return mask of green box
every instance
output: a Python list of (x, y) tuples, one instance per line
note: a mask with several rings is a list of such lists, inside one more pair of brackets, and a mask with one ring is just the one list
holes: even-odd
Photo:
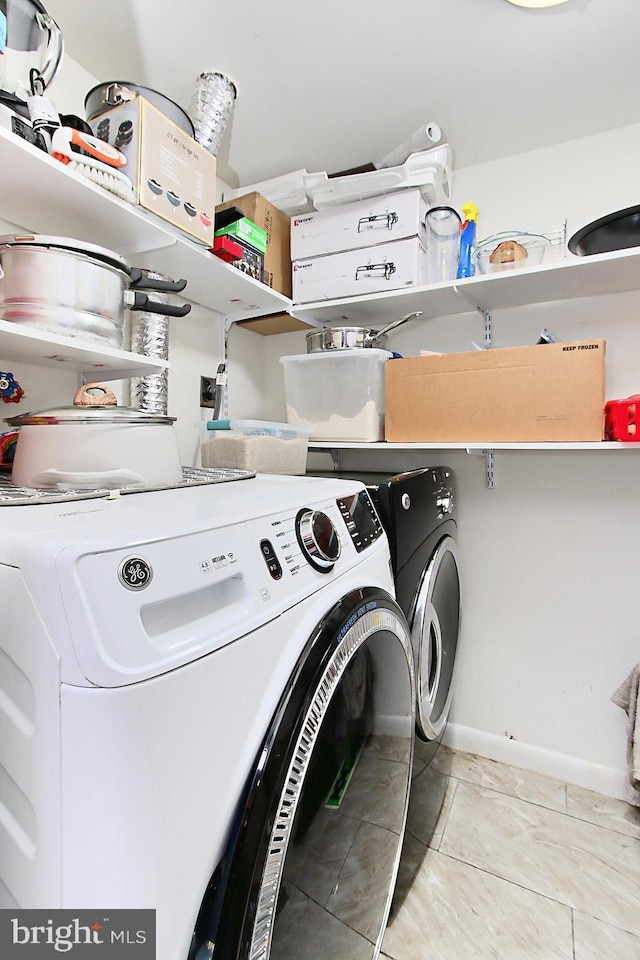
[(251, 246), (262, 254), (266, 254), (267, 244), (267, 231), (257, 225), (247, 218), (244, 217), (216, 231), (214, 236), (228, 236), (236, 238)]

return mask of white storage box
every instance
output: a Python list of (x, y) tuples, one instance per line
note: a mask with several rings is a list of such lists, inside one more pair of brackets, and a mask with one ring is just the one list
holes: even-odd
[(418, 235), (425, 239), (425, 216), (429, 207), (420, 190), (415, 188), (304, 214), (291, 219), (291, 258), (296, 260), (366, 247)]
[(373, 348), (356, 348), (280, 357), (284, 372), (287, 417), (290, 423), (301, 424), (312, 430), (312, 439), (372, 442), (384, 439), (384, 365), (392, 355), (389, 351)]
[(358, 250), (347, 251), (293, 263), (293, 302), (302, 303), (362, 295), (427, 284), (427, 253), (418, 238), (414, 237)]
[(268, 474), (304, 475), (306, 470), (308, 443), (311, 430), (306, 427), (274, 422), (251, 420), (212, 421), (217, 424), (229, 424), (227, 429), (208, 429), (204, 422), (201, 449), (201, 461), (203, 467), (247, 470)]

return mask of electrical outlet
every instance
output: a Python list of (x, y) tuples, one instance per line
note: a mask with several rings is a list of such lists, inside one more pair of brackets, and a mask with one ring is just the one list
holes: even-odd
[(200, 376), (200, 408), (215, 408), (216, 384), (216, 378), (212, 377)]

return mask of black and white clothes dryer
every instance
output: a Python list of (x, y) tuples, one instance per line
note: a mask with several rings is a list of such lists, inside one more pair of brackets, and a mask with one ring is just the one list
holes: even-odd
[(461, 618), (461, 585), (457, 543), (457, 491), (453, 471), (445, 465), (396, 474), (345, 472), (323, 473), (324, 476), (348, 477), (364, 483), (375, 506), (389, 541), (397, 600), (410, 625), (416, 673), (416, 731), (421, 740), (427, 742), (440, 741), (448, 720), (454, 689), (454, 673)]

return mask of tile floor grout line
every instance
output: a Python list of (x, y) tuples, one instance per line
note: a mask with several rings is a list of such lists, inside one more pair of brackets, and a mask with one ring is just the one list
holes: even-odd
[(640, 935), (631, 930), (626, 927), (621, 926), (613, 920), (609, 919), (605, 920), (591, 915), (575, 907), (571, 907), (574, 914), (578, 915), (608, 926), (620, 932), (627, 934), (635, 939), (640, 943)]
[(541, 808), (565, 815), (569, 815), (566, 810), (560, 810), (556, 807), (550, 806), (538, 801), (529, 799), (503, 789), (498, 786), (488, 784), (459, 775), (450, 774), (450, 779), (454, 779), (460, 782), (493, 792), (509, 798), (522, 801)]
[(574, 821), (590, 825), (633, 841), (640, 842), (640, 836), (635, 836), (611, 825), (589, 819), (584, 816), (560, 810), (555, 807), (526, 798), (483, 783), (460, 776), (453, 777), (453, 774), (450, 778), (462, 783), (503, 796), (509, 799), (528, 804), (561, 816), (565, 816)]
[(571, 907), (571, 926), (572, 946), (572, 950), (573, 960), (576, 960), (576, 950), (575, 927), (575, 915), (574, 917), (575, 908)]
[[(459, 779), (452, 777), (448, 777), (449, 783), (453, 783), (452, 794), (449, 802), (445, 820), (441, 832), (439, 829), (439, 817), (436, 825), (432, 837), (439, 833), (438, 847), (432, 847), (431, 843), (427, 844), (427, 849), (433, 849), (439, 852), (442, 844), (450, 817), (458, 787)], [(445, 803), (446, 801), (446, 790), (445, 792)]]
[[(571, 911), (575, 909), (572, 905), (543, 893), (540, 891), (504, 877), (481, 867), (474, 863), (465, 860), (448, 853), (438, 850), (437, 853), (444, 857), (478, 871), (483, 874), (493, 877), (515, 888), (517, 888), (539, 897), (549, 902), (554, 903)], [(612, 926), (617, 926), (609, 921), (604, 921), (597, 917), (592, 917), (588, 914), (583, 914), (600, 922), (605, 922)], [(616, 927), (618, 929), (624, 929)]]

